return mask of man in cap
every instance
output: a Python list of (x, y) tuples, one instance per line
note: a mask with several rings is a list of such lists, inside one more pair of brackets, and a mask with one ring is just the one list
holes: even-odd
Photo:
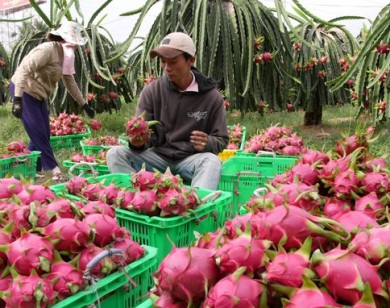
[(165, 74), (144, 87), (140, 95), (136, 110), (136, 116), (146, 112), (145, 120), (156, 120), (161, 123), (153, 127), (154, 133), (142, 143), (129, 139), (129, 147), (114, 147), (109, 150), (106, 157), (108, 166), (112, 173), (130, 173), (139, 171), (144, 163), (148, 171), (155, 169), (164, 172), (168, 166), (173, 173), (180, 175), (187, 183), (191, 182), (191, 186), (213, 190), (217, 189), (221, 172), (221, 161), (217, 154), (227, 147), (228, 140), (227, 123), (222, 96), (217, 89), (217, 83), (212, 79), (205, 76), (194, 67), (196, 49), (192, 38), (185, 33), (173, 32), (164, 37), (160, 45), (149, 53), (152, 58), (159, 57), (160, 64)]

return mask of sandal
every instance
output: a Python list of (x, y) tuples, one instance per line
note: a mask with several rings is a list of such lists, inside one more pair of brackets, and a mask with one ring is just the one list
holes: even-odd
[(51, 180), (52, 178), (52, 181), (59, 181), (63, 179), (63, 176), (61, 172), (57, 172), (53, 173)]
[(52, 171), (52, 181), (58, 181), (63, 179), (63, 176), (59, 167), (55, 167)]
[(37, 179), (41, 179), (45, 177), (44, 176), (42, 173), (38, 172), (36, 172), (35, 176)]

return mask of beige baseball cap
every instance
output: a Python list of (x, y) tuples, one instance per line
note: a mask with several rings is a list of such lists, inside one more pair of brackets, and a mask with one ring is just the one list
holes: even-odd
[(156, 58), (154, 57), (160, 56), (166, 58), (173, 58), (183, 53), (183, 52), (187, 53), (192, 56), (195, 56), (196, 48), (195, 50), (195, 45), (191, 37), (184, 33), (180, 32), (173, 32), (164, 37), (159, 47), (152, 50), (150, 53), (151, 58)]

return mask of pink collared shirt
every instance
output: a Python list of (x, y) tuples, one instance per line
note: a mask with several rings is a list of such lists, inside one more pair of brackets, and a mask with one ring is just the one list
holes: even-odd
[(192, 78), (193, 76), (191, 84), (184, 90), (180, 92), (199, 92), (199, 87), (195, 77), (192, 71), (191, 70)]
[(67, 43), (63, 43), (62, 45), (64, 53), (63, 68), (62, 66), (63, 71), (63, 75), (74, 75), (75, 73), (75, 69), (74, 65), (75, 61), (75, 46), (71, 44)]

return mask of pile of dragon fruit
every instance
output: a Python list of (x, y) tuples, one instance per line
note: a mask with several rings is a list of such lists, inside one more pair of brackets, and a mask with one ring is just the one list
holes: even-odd
[(84, 145), (95, 146), (109, 146), (124, 145), (124, 143), (119, 141), (116, 137), (112, 136), (101, 136), (97, 137), (92, 137), (83, 139), (82, 142)]
[(60, 113), (57, 117), (50, 117), (50, 133), (52, 136), (56, 136), (69, 135), (86, 133), (87, 127), (82, 118), (75, 114)]
[(229, 140), (227, 147), (228, 150), (238, 150), (240, 147), (241, 146), (244, 129), (242, 125), (238, 124), (236, 124), (232, 126), (228, 126), (228, 130)]
[(117, 269), (138, 259), (144, 255), (144, 248), (132, 240), (129, 231), (119, 226), (116, 222), (113, 208), (103, 201), (104, 197), (98, 202), (89, 202), (71, 201), (55, 195), (47, 186), (21, 182), (14, 178), (1, 178), (0, 183), (0, 273), (0, 290), (1, 296), (0, 305), (5, 302), (8, 307), (48, 307), (68, 297), (85, 288), (88, 282), (83, 279), (83, 274), (88, 263), (98, 254), (108, 248), (118, 248), (124, 252), (124, 256), (115, 256), (102, 259), (91, 272), (96, 277), (103, 278)]
[(7, 148), (0, 148), (0, 159), (9, 158), (23, 155), (30, 154), (30, 150), (26, 147), (25, 143), (21, 141), (12, 141), (5, 147)]
[(203, 234), (191, 247), (175, 248), (162, 262), (154, 275), (155, 285), (152, 297), (155, 307), (298, 307), (390, 307), (390, 231), (388, 209), (390, 203), (389, 176), (390, 172), (383, 157), (376, 157), (369, 154), (370, 135), (355, 135), (341, 138), (333, 151), (326, 153), (310, 150), (303, 154), (297, 165), (287, 172), (270, 181), (265, 192), (251, 198), (246, 205), (247, 213), (226, 222), (223, 228), (213, 233)]
[(102, 150), (94, 154), (83, 155), (85, 154), (79, 152), (71, 154), (71, 159), (69, 159), (73, 162), (79, 163), (80, 162), (94, 163), (105, 164), (106, 162), (106, 158), (107, 150)]
[(107, 185), (103, 182), (91, 183), (85, 178), (76, 176), (69, 180), (65, 185), (68, 192), (73, 195), (80, 196), (88, 200), (93, 201), (103, 200), (116, 207), (145, 215), (166, 217), (173, 216), (187, 216), (189, 212), (197, 208), (202, 203), (195, 189), (189, 188), (183, 184), (183, 179), (178, 175), (173, 175), (169, 168), (163, 173), (156, 171), (153, 172), (142, 169), (138, 172), (131, 175), (131, 184), (127, 186), (118, 186), (113, 183)]
[(246, 153), (257, 153), (260, 151), (266, 151), (273, 152), (277, 154), (288, 155), (300, 155), (306, 152), (306, 148), (304, 145), (303, 139), (300, 137), (289, 128), (285, 126), (274, 125), (266, 129), (262, 132), (252, 136), (245, 144), (243, 152)]

